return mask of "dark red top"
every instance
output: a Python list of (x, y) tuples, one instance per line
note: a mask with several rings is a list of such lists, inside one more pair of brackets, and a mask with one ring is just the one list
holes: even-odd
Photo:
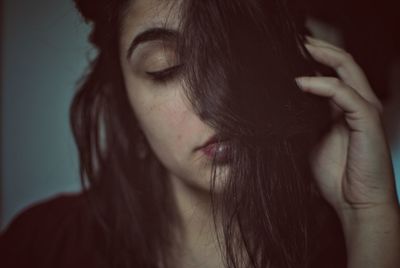
[(4, 232), (0, 235), (0, 267), (4, 268), (13, 267), (33, 267), (50, 268), (95, 267), (106, 267), (102, 257), (101, 248), (99, 246), (98, 231), (88, 218), (86, 200), (82, 194), (63, 194), (34, 205), (26, 209), (15, 218)]
[[(101, 231), (90, 217), (91, 213), (84, 194), (63, 194), (36, 204), (26, 209), (15, 218), (8, 227), (0, 236), (0, 268), (12, 268), (16, 267), (33, 268), (78, 268), (85, 267), (108, 268), (107, 260), (109, 252), (104, 248), (106, 244)], [(333, 233), (320, 239), (325, 241), (318, 255), (310, 267), (338, 268), (345, 267), (345, 259), (337, 258), (344, 249), (341, 243), (337, 243), (337, 237)]]

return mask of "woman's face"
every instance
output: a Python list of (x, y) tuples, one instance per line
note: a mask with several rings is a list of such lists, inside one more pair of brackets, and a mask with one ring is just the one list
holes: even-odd
[[(204, 190), (209, 188), (211, 169), (211, 159), (199, 148), (214, 135), (213, 129), (200, 120), (183, 94), (182, 81), (176, 71), (170, 68), (179, 65), (175, 58), (174, 51), (174, 42), (179, 21), (179, 15), (176, 8), (165, 1), (149, 0), (132, 1), (123, 18), (120, 42), (120, 59), (125, 83), (130, 103), (142, 130), (154, 153), (169, 172), (170, 178)], [(169, 69), (167, 76), (154, 73)], [(225, 166), (219, 166), (216, 172), (225, 170)]]

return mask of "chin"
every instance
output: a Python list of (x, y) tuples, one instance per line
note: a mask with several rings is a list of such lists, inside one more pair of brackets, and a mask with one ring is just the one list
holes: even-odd
[[(209, 167), (205, 173), (196, 173), (200, 176), (196, 176), (191, 182), (192, 186), (197, 188), (197, 190), (202, 191), (209, 193), (212, 187), (214, 192), (215, 193), (221, 193), (226, 183), (228, 167), (226, 166), (217, 166), (215, 174), (215, 178), (214, 181), (213, 181), (211, 177), (212, 173), (211, 171), (211, 167)], [(211, 186), (212, 182), (215, 182), (214, 183), (214, 187)]]

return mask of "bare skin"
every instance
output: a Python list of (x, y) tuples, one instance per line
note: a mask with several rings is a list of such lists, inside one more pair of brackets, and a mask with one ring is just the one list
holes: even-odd
[(177, 79), (170, 80), (165, 83), (156, 82), (146, 73), (166, 69), (176, 64), (173, 51), (173, 44), (165, 46), (158, 40), (149, 41), (139, 44), (128, 58), (126, 55), (132, 40), (143, 31), (155, 27), (165, 27), (176, 30), (178, 20), (175, 13), (162, 1), (136, 0), (129, 8), (123, 22), (120, 51), (121, 49), (121, 64), (129, 100), (144, 133), (153, 151), (169, 172), (169, 178), (172, 182), (178, 206), (183, 222), (184, 229), (182, 233), (185, 239), (176, 249), (176, 259), (173, 267), (223, 267), (222, 261), (216, 240), (208, 193), (211, 171), (210, 162), (200, 150), (194, 150), (199, 146), (203, 145), (215, 132), (194, 113), (182, 93), (182, 86)]
[[(311, 161), (321, 191), (326, 199), (334, 206), (342, 222), (345, 231), (350, 268), (361, 268), (376, 267), (391, 268), (400, 267), (400, 213), (395, 191), (393, 170), (386, 138), (383, 131), (381, 120), (382, 106), (369, 85), (362, 70), (346, 52), (341, 49), (316, 39), (309, 39), (306, 46), (316, 60), (337, 70), (339, 78), (317, 77), (304, 77), (297, 80), (299, 87), (307, 94), (313, 94), (329, 98), (332, 104), (332, 111), (335, 116), (344, 116), (343, 120), (334, 127), (317, 148)], [(127, 55), (132, 40), (145, 30), (156, 26), (176, 29), (179, 21), (178, 14), (163, 1), (151, 0), (136, 0), (129, 6), (122, 23), (122, 32), (120, 40), (120, 58), (123, 75), (130, 103), (152, 150), (169, 172), (169, 178), (172, 182), (178, 206), (184, 222), (184, 241), (177, 248), (176, 267), (224, 267), (218, 246), (216, 242), (208, 192), (210, 172), (209, 162), (202, 152), (195, 149), (211, 137), (214, 133), (192, 110), (182, 93), (182, 86), (178, 78), (161, 83), (153, 80), (149, 73), (169, 68), (175, 64), (173, 46), (162, 46), (160, 40), (152, 40), (139, 44), (131, 55)]]
[(325, 77), (303, 77), (296, 80), (303, 91), (331, 99), (333, 113), (337, 116), (344, 116), (318, 146), (311, 161), (317, 181), (324, 196), (336, 210), (341, 220), (345, 234), (349, 259), (349, 267), (383, 267), (388, 268), (400, 266), (400, 212), (395, 188), (394, 175), (388, 142), (382, 126), (382, 105), (371, 88), (364, 73), (351, 56), (343, 50), (328, 43), (310, 37), (306, 46), (316, 60), (335, 69), (339, 78)]

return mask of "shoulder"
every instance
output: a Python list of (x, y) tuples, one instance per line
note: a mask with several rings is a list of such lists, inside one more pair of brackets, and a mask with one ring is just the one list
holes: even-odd
[(21, 226), (29, 227), (29, 229), (33, 228), (38, 224), (42, 225), (43, 224), (47, 224), (57, 220), (58, 219), (63, 219), (74, 214), (77, 210), (81, 210), (84, 197), (82, 193), (75, 193), (73, 194), (60, 194), (44, 200), (38, 202), (30, 205), (21, 211), (12, 221), (6, 229), (6, 232), (11, 232), (17, 229)]
[(12, 221), (4, 232), (0, 236), (0, 267), (21, 267), (25, 266), (30, 267), (68, 267), (65, 265), (68, 261), (70, 267), (82, 267), (76, 265), (85, 263), (89, 261), (86, 254), (91, 253), (93, 242), (95, 236), (89, 208), (85, 195), (80, 194), (63, 194), (40, 202), (25, 209)]

